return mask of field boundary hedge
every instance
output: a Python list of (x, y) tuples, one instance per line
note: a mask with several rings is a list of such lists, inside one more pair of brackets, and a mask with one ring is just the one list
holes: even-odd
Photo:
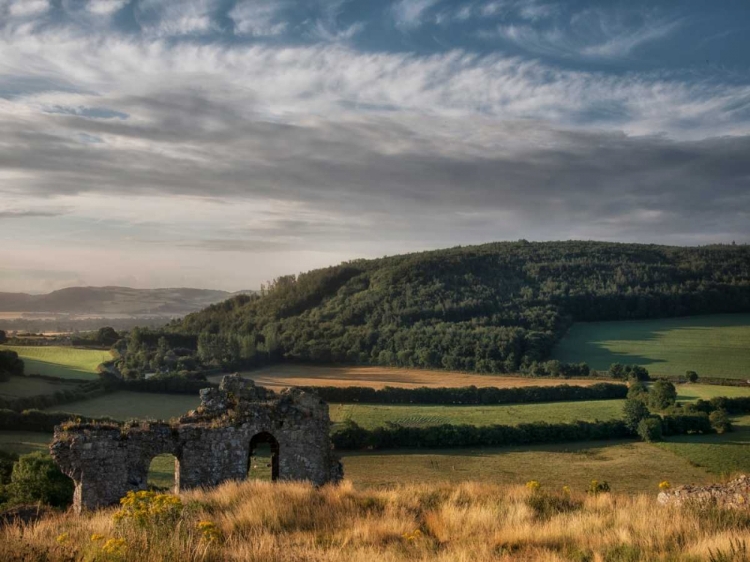
[[(544, 422), (537, 422), (513, 426), (501, 425), (476, 426), (463, 424), (459, 425), (447, 424), (425, 427), (409, 427), (393, 424), (366, 430), (351, 420), (332, 432), (331, 437), (336, 450), (395, 449), (489, 447), (512, 446), (566, 442), (623, 439), (633, 437), (637, 434), (630, 430), (623, 420), (588, 422), (584, 421), (552, 424)], [(665, 435), (671, 435), (714, 432), (707, 415), (703, 414), (665, 416), (662, 420)]]
[(311, 386), (299, 387), (306, 391), (314, 392), (322, 399), (331, 403), (394, 404), (465, 405), (488, 405), (522, 403), (622, 399), (626, 398), (628, 389), (627, 384), (597, 383), (590, 386), (561, 385), (551, 386), (533, 386), (502, 388), (469, 386), (465, 387), (413, 388), (404, 388), (387, 386), (382, 389), (375, 389), (368, 387), (355, 387)]

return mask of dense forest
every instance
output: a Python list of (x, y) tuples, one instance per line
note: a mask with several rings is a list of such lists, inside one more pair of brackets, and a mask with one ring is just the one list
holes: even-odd
[(691, 248), (593, 242), (531, 242), (519, 241), (449, 249), (342, 263), (338, 266), (282, 277), (268, 283), (258, 295), (241, 295), (175, 321), (160, 331), (134, 330), (121, 346), (120, 366), (126, 376), (148, 369), (159, 371), (189, 370), (197, 365), (239, 368), (288, 360), (317, 363), (347, 363), (436, 368), (495, 373), (523, 371), (539, 375), (575, 374), (580, 367), (546, 362), (553, 347), (574, 321), (620, 320), (750, 311), (750, 246), (721, 245)]

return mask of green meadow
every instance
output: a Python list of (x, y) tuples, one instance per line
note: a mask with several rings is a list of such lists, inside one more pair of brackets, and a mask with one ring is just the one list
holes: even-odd
[(118, 391), (87, 400), (65, 404), (48, 408), (47, 411), (61, 411), (89, 417), (109, 417), (117, 420), (142, 419), (160, 419), (167, 420), (180, 416), (197, 407), (200, 402), (198, 395), (166, 394), (131, 392), (127, 391)]
[(20, 358), (24, 360), (26, 374), (38, 374), (68, 379), (96, 379), (98, 375), (96, 369), (102, 362), (112, 359), (110, 352), (103, 350), (82, 349), (65, 346), (3, 346), (1, 348), (17, 352)]
[(576, 323), (553, 351), (553, 358), (566, 362), (587, 362), (593, 369), (606, 370), (613, 363), (638, 364), (647, 368), (654, 375), (684, 375), (687, 370), (694, 370), (700, 375), (715, 377), (750, 379), (750, 314), (726, 314), (654, 320)]
[(579, 421), (609, 420), (620, 418), (622, 414), (623, 400), (602, 400), (594, 401), (542, 403), (514, 405), (482, 406), (384, 405), (340, 404), (330, 404), (331, 419), (334, 423), (351, 420), (366, 428), (372, 428), (392, 423), (408, 426), (430, 426), (444, 424), (465, 424), (478, 426), (495, 424), (504, 425), (515, 425), (543, 421), (554, 423), (561, 423)]

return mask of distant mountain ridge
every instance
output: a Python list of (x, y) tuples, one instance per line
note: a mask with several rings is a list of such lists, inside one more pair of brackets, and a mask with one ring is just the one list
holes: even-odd
[(0, 312), (27, 312), (69, 314), (122, 314), (137, 315), (141, 314), (180, 315), (196, 311), (240, 294), (250, 294), (254, 291), (240, 291), (235, 293), (218, 290), (186, 288), (137, 289), (125, 287), (108, 286), (104, 287), (71, 287), (40, 295), (21, 293), (0, 292)]

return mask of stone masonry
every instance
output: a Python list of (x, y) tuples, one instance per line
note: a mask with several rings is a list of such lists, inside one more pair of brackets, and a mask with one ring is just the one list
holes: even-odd
[(716, 507), (730, 509), (750, 509), (750, 476), (744, 475), (724, 484), (713, 484), (702, 486), (687, 485), (679, 487), (669, 491), (661, 492), (658, 496), (658, 502), (665, 505), (675, 505), (679, 506), (687, 504), (702, 507)]
[(116, 504), (128, 491), (145, 489), (150, 462), (157, 455), (169, 453), (176, 457), (175, 493), (192, 488), (214, 486), (223, 481), (246, 479), (253, 446), (259, 442), (271, 443), (273, 479), (309, 481), (316, 485), (339, 482), (343, 476), (343, 467), (333, 452), (329, 436), (330, 418), (327, 404), (314, 394), (297, 389), (286, 389), (277, 394), (255, 386), (253, 382), (233, 374), (223, 377), (220, 387), (200, 390), (201, 405), (174, 423), (144, 422), (139, 425), (89, 424), (71, 423), (56, 427), (50, 451), (56, 463), (75, 483), (74, 508), (78, 511)]

